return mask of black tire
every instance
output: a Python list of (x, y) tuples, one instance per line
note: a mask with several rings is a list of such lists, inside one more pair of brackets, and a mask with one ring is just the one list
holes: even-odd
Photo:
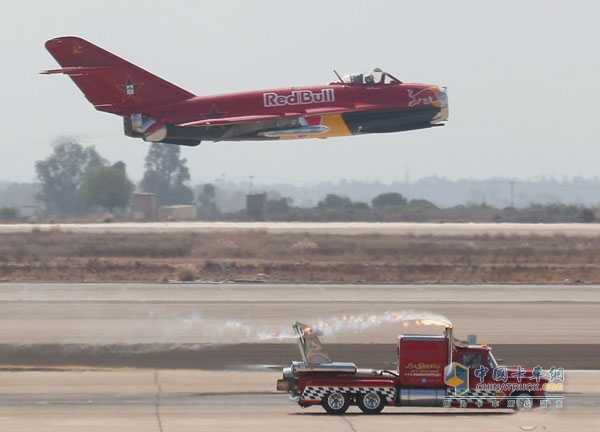
[(358, 395), (357, 399), (357, 403), (361, 411), (365, 414), (378, 414), (382, 411), (386, 404), (386, 397), (375, 391), (369, 391), (369, 392)]
[(534, 406), (534, 398), (532, 394), (528, 392), (522, 391), (524, 392), (516, 392), (511, 395), (511, 399), (515, 399), (515, 405), (514, 409), (517, 411), (526, 410), (531, 410)]
[(339, 392), (333, 391), (325, 396), (322, 401), (322, 405), (325, 410), (330, 414), (337, 415), (343, 415), (347, 410), (349, 406), (350, 402), (348, 395)]

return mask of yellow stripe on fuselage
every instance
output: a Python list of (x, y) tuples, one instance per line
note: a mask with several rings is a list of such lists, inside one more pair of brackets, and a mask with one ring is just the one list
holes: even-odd
[(321, 124), (325, 126), (329, 127), (329, 131), (316, 137), (320, 138), (324, 138), (342, 136), (348, 136), (352, 134), (340, 114), (334, 114), (332, 115), (327, 115), (322, 117)]

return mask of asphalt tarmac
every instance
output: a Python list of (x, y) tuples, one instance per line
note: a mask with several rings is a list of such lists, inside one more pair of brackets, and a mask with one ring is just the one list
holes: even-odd
[[(232, 430), (260, 431), (267, 430), (305, 431), (312, 428), (332, 431), (425, 430), (507, 431), (530, 430), (599, 430), (600, 376), (599, 368), (600, 288), (595, 286), (425, 286), (150, 284), (1, 284), (0, 295), (0, 430), (14, 431), (150, 430), (165, 431)], [(527, 413), (466, 411), (458, 409), (387, 408), (381, 416), (362, 416), (354, 409), (344, 418), (326, 416), (319, 407), (303, 410), (274, 389), (279, 367), (299, 357), (290, 325), (297, 320), (323, 328), (322, 338), (334, 360), (356, 362), (360, 366), (393, 368), (395, 339), (399, 333), (441, 333), (443, 326), (419, 326), (418, 324), (451, 321), (458, 338), (476, 335), (478, 342), (489, 342), (504, 363), (566, 368), (564, 408), (552, 407)]]
[(553, 404), (546, 408), (516, 413), (511, 410), (496, 410), (386, 407), (380, 416), (365, 416), (352, 406), (345, 417), (327, 416), (320, 407), (302, 409), (284, 395), (274, 392), (274, 382), (280, 375), (274, 372), (206, 371), (172, 370), (112, 370), (107, 371), (34, 372), (0, 372), (0, 380), (3, 390), (0, 396), (0, 429), (4, 431), (52, 431), (70, 432), (93, 431), (156, 431), (160, 432), (207, 431), (295, 431), (320, 430), (335, 432), (365, 432), (395, 429), (415, 431), (464, 431), (468, 432), (545, 431), (597, 431), (600, 426), (598, 411), (600, 407), (600, 371), (566, 371), (563, 407)]
[[(9, 344), (0, 345), (0, 370), (39, 370), (98, 369), (126, 368), (167, 370), (172, 369), (207, 370), (278, 370), (289, 365), (291, 360), (302, 360), (295, 344), (248, 343), (216, 345), (212, 344), (141, 344), (125, 345), (37, 344), (31, 345)], [(533, 368), (538, 365), (555, 365), (572, 370), (577, 369), (584, 370), (598, 368), (600, 356), (600, 344), (538, 344), (533, 347), (529, 344), (495, 344), (493, 348), (494, 355), (505, 365)], [(365, 368), (396, 370), (396, 344), (360, 344), (327, 344), (325, 348), (334, 361), (351, 361)]]
[(115, 232), (140, 233), (155, 232), (174, 232), (178, 231), (191, 232), (229, 232), (262, 231), (270, 233), (301, 233), (349, 235), (366, 234), (427, 235), (464, 236), (481, 235), (500, 235), (523, 236), (533, 235), (544, 236), (582, 236), (597, 237), (600, 233), (600, 224), (577, 223), (561, 224), (525, 224), (503, 223), (410, 223), (399, 222), (383, 223), (359, 222), (150, 222), (146, 223), (134, 222), (122, 222), (118, 223), (101, 223), (79, 224), (69, 223), (47, 224), (0, 224), (0, 233), (29, 232), (36, 230), (46, 231), (51, 230), (92, 233)]

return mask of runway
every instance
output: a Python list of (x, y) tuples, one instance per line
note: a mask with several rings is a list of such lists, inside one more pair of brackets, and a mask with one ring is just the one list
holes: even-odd
[(58, 230), (68, 232), (92, 233), (117, 232), (133, 233), (189, 232), (237, 232), (260, 231), (270, 233), (300, 233), (348, 235), (369, 234), (464, 236), (482, 235), (549, 236), (570, 236), (593, 237), (600, 236), (600, 224), (575, 223), (563, 224), (524, 224), (502, 223), (392, 223), (348, 222), (329, 222), (325, 223), (311, 222), (149, 222), (145, 223), (135, 222), (120, 222), (118, 223), (100, 223), (78, 224), (68, 223), (46, 224), (0, 224), (0, 233), (27, 233), (35, 230), (42, 231)]
[(147, 371), (73, 372), (40, 372), (0, 373), (3, 391), (0, 395), (0, 429), (8, 431), (50, 431), (77, 432), (89, 430), (178, 432), (187, 431), (263, 431), (280, 430), (304, 432), (308, 430), (325, 430), (335, 432), (353, 432), (381, 431), (397, 428), (410, 431), (459, 430), (468, 432), (537, 430), (542, 431), (597, 431), (600, 423), (597, 413), (600, 405), (600, 371), (568, 371), (565, 379), (569, 384), (562, 409), (553, 406), (528, 412), (431, 408), (387, 408), (379, 416), (364, 416), (353, 406), (345, 417), (328, 416), (318, 406), (303, 410), (285, 396), (273, 392), (273, 384), (279, 373), (257, 372)]
[[(566, 344), (571, 343), (588, 344), (598, 339), (600, 324), (600, 287), (585, 285), (421, 285), (259, 284), (180, 283), (164, 284), (83, 284), (5, 283), (0, 285), (0, 343), (39, 344), (128, 344), (159, 343), (182, 344), (225, 344), (263, 342), (288, 343), (294, 321), (309, 323), (323, 321), (332, 325), (339, 323), (339, 330), (323, 337), (325, 342), (346, 343), (393, 343), (402, 329), (402, 316), (396, 319), (390, 316), (394, 313), (427, 313), (449, 319), (455, 327), (455, 336), (466, 339), (468, 334), (476, 334), (480, 342), (497, 344)], [(373, 316), (381, 317), (373, 323), (366, 319)], [(341, 321), (345, 315), (349, 319), (346, 326)], [(413, 326), (410, 331), (419, 330)]]
[[(429, 430), (446, 429), (506, 431), (532, 426), (543, 430), (597, 430), (600, 425), (597, 414), (600, 403), (600, 372), (580, 369), (597, 369), (597, 346), (600, 324), (600, 291), (598, 286), (520, 286), (360, 285), (174, 284), (8, 284), (0, 284), (0, 386), (0, 428), (4, 430), (35, 431), (127, 430), (188, 431), (209, 430), (305, 430), (313, 428), (341, 431), (386, 430), (400, 425), (407, 430)], [(405, 319), (423, 317), (451, 320), (460, 339), (475, 333), (479, 342), (486, 342), (529, 362), (538, 360), (545, 370), (573, 357), (588, 358), (587, 362), (565, 372), (565, 408), (553, 407), (528, 413), (486, 413), (474, 411), (393, 408), (376, 417), (362, 416), (355, 411), (343, 418), (328, 417), (318, 408), (303, 410), (273, 389), (281, 362), (299, 359), (289, 326), (296, 320), (311, 324), (321, 322), (327, 332), (322, 338), (340, 361), (373, 362), (393, 362), (393, 344), (397, 335), (404, 332), (441, 332), (441, 327), (404, 326)], [(120, 355), (132, 363), (85, 364), (85, 359), (113, 360)], [(165, 355), (163, 363), (151, 363)], [(191, 355), (183, 364), (176, 364), (186, 356)], [(210, 358), (216, 366), (208, 367)]]

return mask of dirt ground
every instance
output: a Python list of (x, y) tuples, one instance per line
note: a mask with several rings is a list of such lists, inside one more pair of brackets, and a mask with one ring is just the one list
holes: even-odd
[(464, 236), (439, 235), (373, 234), (349, 235), (298, 233), (272, 233), (257, 231), (239, 233), (221, 232), (93, 233), (62, 231), (58, 229), (50, 231), (36, 231), (17, 233), (0, 233), (0, 281), (97, 282), (122, 281), (154, 282), (171, 280), (301, 282), (386, 283), (467, 283), (600, 283), (600, 238), (558, 235), (549, 236), (527, 235), (512, 236), (503, 234)]

